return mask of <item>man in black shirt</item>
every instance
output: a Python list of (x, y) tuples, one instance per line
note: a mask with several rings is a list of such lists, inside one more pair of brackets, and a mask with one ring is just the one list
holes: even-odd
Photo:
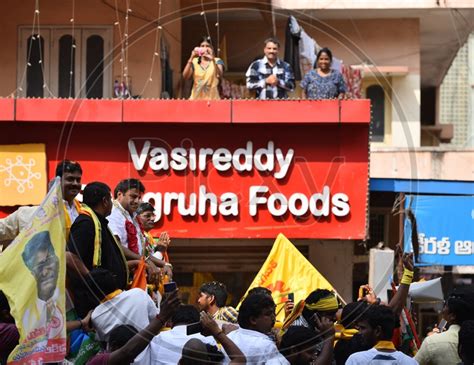
[(93, 268), (100, 267), (109, 270), (115, 277), (118, 289), (126, 289), (128, 273), (127, 264), (120, 244), (115, 239), (108, 227), (106, 217), (110, 214), (112, 207), (110, 188), (106, 184), (99, 182), (93, 182), (86, 186), (83, 193), (83, 203), (86, 205), (72, 225), (67, 247), (68, 254), (67, 265), (67, 273), (76, 311), (82, 318), (90, 310), (99, 304), (99, 299), (94, 297), (85, 284), (85, 278)]

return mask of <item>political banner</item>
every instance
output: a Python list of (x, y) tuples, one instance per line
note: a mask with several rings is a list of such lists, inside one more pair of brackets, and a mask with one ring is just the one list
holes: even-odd
[(56, 181), (34, 215), (30, 226), (21, 232), (11, 245), (0, 255), (0, 289), (7, 298), (20, 335), (19, 345), (13, 350), (8, 359), (8, 364), (40, 364), (50, 362), (61, 362), (66, 354), (65, 303), (65, 222), (60, 179), (56, 177)]

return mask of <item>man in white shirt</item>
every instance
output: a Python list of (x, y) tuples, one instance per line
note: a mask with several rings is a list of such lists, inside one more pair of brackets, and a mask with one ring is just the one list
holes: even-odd
[(91, 317), (92, 324), (97, 334), (96, 338), (100, 341), (108, 341), (110, 332), (114, 328), (119, 325), (130, 325), (139, 331), (145, 328), (159, 313), (158, 309), (148, 294), (142, 289), (136, 288), (125, 291), (118, 289), (116, 282), (110, 271), (99, 268), (90, 271), (86, 281), (92, 292), (101, 303), (93, 311)]
[(419, 363), (414, 359), (397, 350), (391, 340), (395, 326), (396, 320), (395, 314), (389, 307), (382, 305), (371, 305), (367, 310), (362, 318), (359, 322), (359, 331), (363, 337), (364, 342), (369, 346), (373, 346), (370, 350), (358, 352), (351, 355), (346, 362), (347, 365), (364, 365), (368, 364), (387, 365), (415, 365)]
[(135, 213), (141, 203), (141, 199), (145, 191), (144, 185), (137, 179), (126, 179), (119, 182), (114, 191), (114, 206), (111, 213), (107, 218), (109, 227), (112, 232), (124, 247), (127, 258), (130, 251), (137, 255), (142, 255), (145, 242), (145, 238), (141, 231), (139, 223)]
[[(228, 336), (241, 351), (244, 354), (249, 365), (276, 365), (278, 364), (289, 365), (289, 363), (279, 351), (275, 344), (268, 335), (271, 331), (275, 323), (275, 304), (271, 296), (263, 294), (254, 294), (247, 297), (243, 302), (240, 308), (238, 316), (238, 323), (240, 328), (230, 333)], [(227, 358), (225, 363), (230, 363)]]
[[(122, 245), (124, 254), (127, 260), (140, 260), (143, 255), (146, 244), (146, 239), (140, 226), (136, 212), (141, 202), (142, 197), (145, 191), (145, 187), (140, 180), (131, 178), (120, 181), (114, 190), (114, 200), (111, 214), (107, 218), (109, 228)], [(159, 279), (159, 271), (157, 267), (165, 267), (165, 262), (151, 256), (146, 260), (147, 267), (148, 281), (154, 283)]]
[(184, 345), (191, 339), (200, 339), (203, 343), (216, 346), (216, 342), (211, 336), (206, 337), (199, 333), (187, 335), (187, 325), (196, 324), (200, 321), (200, 316), (198, 311), (193, 305), (181, 305), (171, 319), (172, 325), (172, 329), (169, 331), (162, 332), (151, 341), (150, 345), (151, 357), (151, 361), (153, 364), (170, 365), (179, 363)]

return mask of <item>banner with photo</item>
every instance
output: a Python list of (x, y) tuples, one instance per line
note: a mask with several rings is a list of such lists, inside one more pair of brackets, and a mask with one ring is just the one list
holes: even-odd
[(65, 301), (65, 223), (60, 178), (56, 178), (55, 183), (36, 212), (30, 226), (19, 234), (12, 244), (0, 255), (0, 290), (4, 292), (11, 308), (11, 314), (14, 318), (20, 334), (19, 344), (10, 355), (8, 359), (8, 364), (40, 364), (48, 362), (61, 362), (66, 354)]

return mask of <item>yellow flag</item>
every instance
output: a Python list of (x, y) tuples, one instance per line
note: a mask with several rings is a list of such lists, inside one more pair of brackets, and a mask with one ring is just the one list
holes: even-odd
[(11, 308), (11, 313), (21, 334), (19, 344), (10, 355), (8, 359), (8, 364), (41, 364), (47, 362), (60, 362), (64, 359), (66, 352), (65, 304), (65, 223), (60, 178), (56, 178), (55, 183), (36, 212), (29, 227), (21, 232), (11, 245), (0, 255), (0, 290), (4, 292)]
[(284, 311), (282, 308), (287, 300), (288, 293), (294, 293), (295, 304), (304, 299), (313, 291), (317, 289), (324, 289), (333, 290), (332, 286), (283, 234), (279, 234), (274, 243), (271, 251), (265, 262), (250, 286), (247, 292), (251, 289), (257, 287), (264, 287), (272, 290), (272, 296), (277, 306), (277, 319), (283, 321), (284, 317)]

